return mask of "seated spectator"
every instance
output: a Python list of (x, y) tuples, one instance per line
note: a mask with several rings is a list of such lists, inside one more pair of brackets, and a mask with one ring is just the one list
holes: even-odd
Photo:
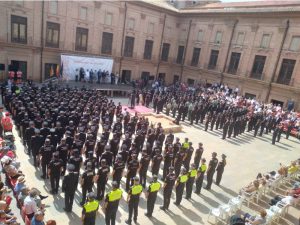
[(247, 186), (241, 189), (240, 192), (241, 195), (245, 193), (248, 193), (249, 194), (254, 192), (258, 190), (260, 185), (259, 180), (255, 180), (252, 182)]
[(34, 216), (31, 221), (31, 225), (45, 225), (44, 218), (44, 213), (41, 211), (37, 211), (34, 215)]
[(236, 224), (242, 225), (240, 224), (249, 225), (261, 225), (266, 223), (266, 218), (267, 214), (265, 210), (263, 208), (260, 212), (260, 215), (255, 216), (251, 216), (251, 215), (247, 213), (243, 215), (240, 216), (236, 215), (232, 216), (230, 220), (230, 224), (233, 225), (238, 225)]
[(282, 202), (287, 205), (292, 205), (296, 203), (299, 199), (299, 197), (300, 195), (294, 194), (289, 194), (291, 195), (283, 196), (276, 196), (272, 199), (271, 200), (269, 204), (272, 206), (277, 204), (277, 203), (281, 201)]
[(23, 176), (21, 176), (17, 178), (17, 182), (14, 188), (14, 190), (16, 193), (18, 195), (23, 187), (25, 187), (25, 177)]
[(0, 191), (0, 202), (1, 200), (4, 201), (7, 205), (8, 208), (12, 200), (12, 198), (6, 194), (6, 191)]
[(11, 225), (12, 224), (16, 224), (16, 217), (5, 213), (5, 211), (1, 210), (0, 211), (0, 224), (7, 224)]
[(1, 160), (3, 164), (3, 168), (6, 174), (12, 179), (16, 179), (20, 176), (23, 175), (21, 171), (18, 170), (19, 164), (11, 159), (10, 157), (6, 156), (4, 156)]
[(266, 218), (267, 214), (265, 210), (263, 208), (260, 212), (260, 215), (256, 216), (252, 216), (248, 214), (245, 215), (245, 224), (248, 225), (258, 225), (265, 224), (266, 222)]
[(293, 162), (292, 162), (290, 166), (288, 168), (288, 174), (292, 174), (298, 171), (299, 170), (298, 166), (297, 166), (295, 161)]
[(37, 195), (38, 195), (36, 190), (30, 190), (29, 194), (24, 200), (25, 213), (30, 220), (39, 209), (43, 211), (44, 207), (42, 204), (41, 207), (39, 207), (37, 206), (36, 199)]
[(25, 198), (29, 195), (29, 189), (26, 187), (22, 187), (18, 196), (18, 199), (22, 206), (24, 203)]

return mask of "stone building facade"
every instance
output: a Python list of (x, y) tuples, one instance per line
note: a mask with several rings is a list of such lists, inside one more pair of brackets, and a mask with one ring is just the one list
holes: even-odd
[(248, 3), (221, 3), (201, 4), (182, 9), (178, 9), (165, 2), (144, 0), (123, 2), (117, 1), (62, 1), (37, 1), (33, 2), (21, 1), (0, 2), (0, 74), (2, 78), (6, 76), (8, 69), (21, 69), (27, 78), (39, 81), (45, 80), (49, 75), (49, 68), (56, 65), (60, 65), (60, 54), (67, 54), (114, 58), (113, 72), (118, 72), (122, 79), (147, 79), (160, 78), (169, 83), (179, 80), (190, 85), (205, 81), (209, 84), (220, 81), (232, 87), (238, 87), (242, 94), (265, 101), (271, 101), (286, 105), (290, 101), (295, 103), (296, 108), (300, 109), (300, 3), (296, 1), (272, 1)]

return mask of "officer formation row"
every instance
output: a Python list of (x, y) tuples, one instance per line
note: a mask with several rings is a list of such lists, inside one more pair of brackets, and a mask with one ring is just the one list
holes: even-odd
[[(52, 194), (57, 194), (59, 190), (60, 176), (64, 175), (62, 189), (65, 193), (65, 211), (71, 212), (75, 193), (79, 182), (82, 188), (83, 224), (95, 224), (95, 210), (99, 205), (99, 201), (105, 197), (105, 215), (107, 224), (114, 224), (119, 201), (122, 194), (120, 187), (121, 180), (125, 174), (126, 180), (125, 189), (128, 193), (129, 209), (129, 218), (126, 223), (131, 223), (132, 217), (135, 222), (137, 217), (138, 200), (142, 190), (146, 188), (147, 172), (152, 172), (152, 180), (147, 189), (147, 216), (152, 216), (157, 193), (161, 188), (158, 178), (161, 163), (163, 162), (163, 174), (162, 172), (164, 202), (162, 209), (168, 209), (173, 188), (176, 185), (176, 205), (180, 205), (185, 188), (187, 199), (191, 198), (194, 182), (196, 186), (195, 193), (200, 193), (205, 173), (207, 177), (207, 184), (206, 189), (210, 189), (212, 184), (215, 171), (217, 171), (216, 184), (220, 184), (226, 161), (226, 156), (222, 154), (222, 161), (218, 161), (216, 153), (212, 153), (212, 158), (206, 167), (206, 160), (202, 158), (203, 148), (201, 142), (196, 150), (186, 137), (182, 144), (179, 138), (175, 138), (172, 133), (165, 135), (161, 124), (153, 125), (146, 118), (135, 115), (131, 117), (128, 112), (122, 112), (122, 107), (120, 103), (116, 106), (113, 101), (103, 96), (100, 91), (80, 89), (40, 88), (25, 85), (19, 95), (5, 91), (3, 98), (5, 106), (11, 111), (18, 131), (29, 154), (33, 159), (35, 168), (41, 166), (43, 179), (50, 178)], [(113, 190), (105, 195), (105, 189), (112, 166)], [(98, 186), (96, 195), (90, 193), (95, 182)], [(102, 125), (101, 137), (97, 139), (100, 123)], [(70, 173), (65, 174), (67, 165)], [(192, 157), (195, 151), (192, 165), (191, 163)], [(89, 201), (85, 201), (87, 194)]]
[(264, 104), (254, 100), (250, 100), (238, 95), (238, 90), (230, 90), (222, 85), (216, 85), (209, 88), (202, 87), (195, 90), (182, 90), (174, 85), (167, 88), (156, 89), (153, 98), (153, 103), (154, 111), (160, 113), (165, 106), (167, 116), (171, 114), (175, 118), (174, 122), (178, 124), (187, 118), (191, 125), (200, 123), (204, 125), (205, 132), (209, 129), (212, 131), (221, 129), (223, 132), (222, 139), (235, 137), (243, 133), (247, 130), (249, 132), (254, 131), (252, 136), (267, 134), (273, 131), (272, 144), (279, 142), (283, 131), (285, 130), (287, 140), (293, 128), (299, 128), (300, 124), (300, 119), (295, 111), (284, 111), (281, 106), (273, 104)]

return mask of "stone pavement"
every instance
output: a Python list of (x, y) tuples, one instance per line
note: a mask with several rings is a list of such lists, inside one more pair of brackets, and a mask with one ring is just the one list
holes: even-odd
[[(230, 198), (237, 196), (240, 188), (246, 185), (254, 179), (259, 172), (266, 172), (278, 169), (279, 163), (288, 164), (292, 160), (299, 158), (299, 141), (292, 137), (288, 140), (282, 138), (280, 143), (276, 144), (275, 146), (271, 145), (271, 135), (265, 135), (262, 137), (253, 138), (252, 133), (247, 133), (234, 139), (226, 140), (221, 140), (221, 131), (203, 131), (203, 126), (190, 126), (184, 122), (183, 127), (183, 132), (175, 134), (175, 137), (180, 137), (182, 141), (187, 136), (193, 143), (196, 149), (198, 142), (203, 142), (205, 151), (203, 155), (208, 161), (211, 157), (211, 153), (214, 151), (218, 153), (218, 158), (223, 153), (227, 155), (227, 163), (220, 188), (213, 184), (211, 192), (203, 189), (201, 195), (192, 194), (192, 200), (188, 201), (184, 198), (180, 207), (174, 206), (173, 201), (176, 193), (173, 192), (170, 210), (165, 212), (159, 209), (163, 199), (161, 191), (157, 199), (152, 219), (145, 217), (146, 201), (144, 195), (141, 197), (139, 209), (138, 224), (145, 225), (171, 225), (178, 224), (182, 225), (203, 224), (210, 224), (207, 220), (210, 209), (219, 206), (219, 204), (227, 203)], [(72, 214), (63, 212), (64, 202), (64, 196), (60, 189), (59, 195), (49, 195), (50, 183), (49, 179), (45, 181), (40, 179), (41, 169), (36, 170), (32, 165), (32, 160), (24, 153), (24, 149), (15, 130), (14, 132), (16, 139), (18, 161), (21, 161), (21, 169), (26, 176), (26, 183), (31, 187), (35, 187), (42, 191), (43, 195), (47, 194), (49, 197), (42, 201), (47, 205), (45, 219), (55, 219), (58, 225), (77, 225), (82, 224), (80, 218), (82, 209), (79, 204), (81, 200), (81, 188), (79, 187), (76, 195)], [(281, 220), (278, 224), (282, 225), (287, 224), (298, 224), (299, 213), (299, 209), (291, 208), (286, 220)], [(127, 204), (124, 200), (120, 202), (119, 211), (117, 215), (117, 224), (125, 224), (128, 215), (127, 210)], [(97, 220), (96, 224), (105, 224), (103, 211), (100, 209), (97, 216)], [(243, 211), (250, 212), (258, 206), (253, 205), (250, 210), (243, 206)], [(260, 204), (268, 209), (267, 198), (265, 201)], [(125, 177), (122, 180), (122, 187), (125, 188)], [(114, 99), (117, 103), (121, 99)], [(110, 188), (111, 177), (108, 183)], [(127, 98), (120, 101), (126, 102)], [(126, 194), (124, 194), (124, 199), (126, 199)], [(148, 176), (152, 175), (148, 172)]]

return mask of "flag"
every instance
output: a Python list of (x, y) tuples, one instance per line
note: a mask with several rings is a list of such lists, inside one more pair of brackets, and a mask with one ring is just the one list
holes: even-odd
[(59, 77), (60, 75), (60, 67), (57, 63), (56, 70), (56, 76)]
[(54, 74), (53, 66), (51, 64), (50, 72), (50, 76), (51, 78)]

